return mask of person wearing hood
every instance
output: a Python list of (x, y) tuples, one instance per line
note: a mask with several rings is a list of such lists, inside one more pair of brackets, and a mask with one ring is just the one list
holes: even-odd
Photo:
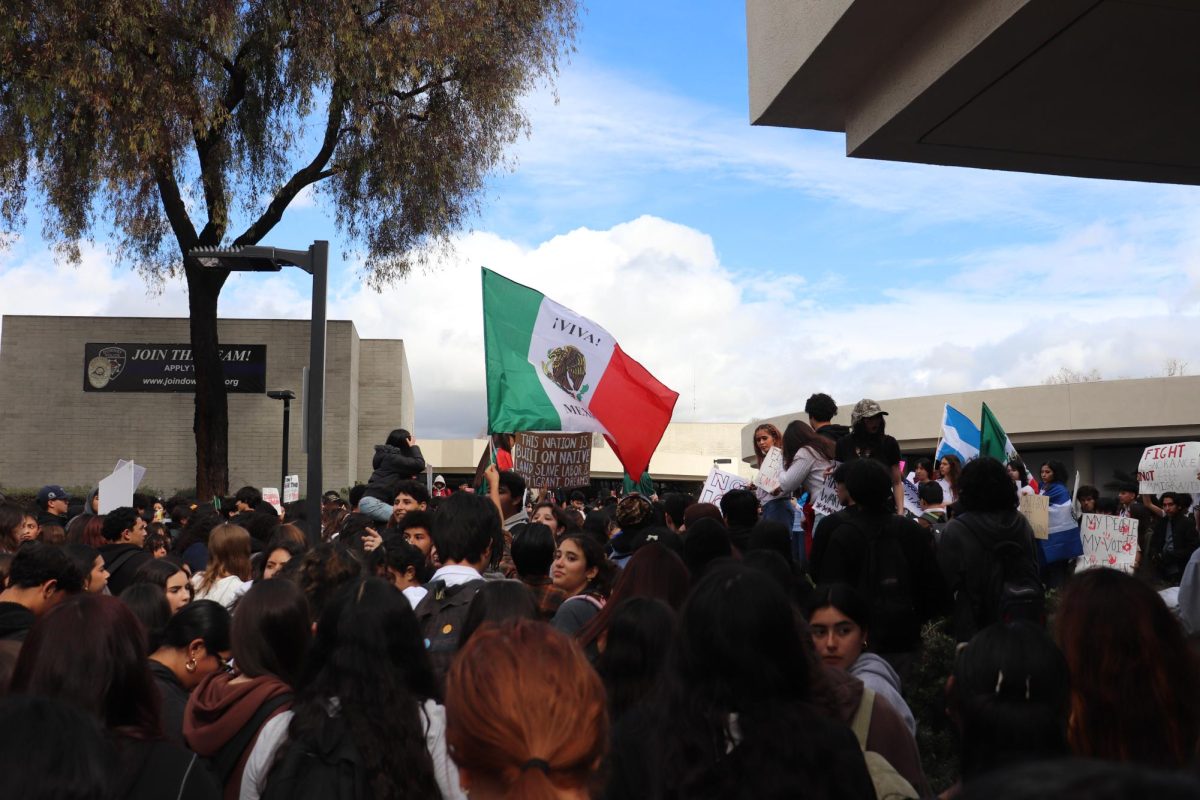
[(443, 476), (438, 475), (433, 478), (433, 488), (430, 496), (437, 498), (446, 497), (452, 495), (452, 490), (449, 489)]
[(903, 698), (900, 678), (892, 667), (880, 656), (866, 651), (869, 641), (869, 608), (859, 592), (847, 584), (833, 584), (816, 587), (805, 605), (805, 613), (817, 655), (825, 665), (849, 673), (886, 700), (891, 707), (899, 714), (910, 734), (916, 736), (916, 722), (912, 712)]
[(947, 523), (938, 545), (937, 560), (946, 584), (953, 598), (952, 633), (958, 642), (968, 642), (976, 632), (997, 621), (990, 610), (996, 599), (987, 596), (992, 580), (993, 550), (998, 543), (1011, 542), (1028, 562), (1026, 566), (1037, 574), (1037, 558), (1032, 527), (1019, 511), (1016, 486), (1008, 475), (1005, 465), (994, 459), (984, 457), (971, 461), (963, 470), (960, 480), (959, 513)]
[(420, 450), (410, 432), (404, 429), (395, 429), (389, 435), (385, 444), (376, 445), (372, 465), (374, 470), (368, 480), (367, 487), (359, 504), (359, 510), (381, 523), (387, 523), (391, 517), (398, 485), (403, 480), (409, 480), (425, 470), (425, 461)]
[(815, 432), (835, 443), (850, 433), (850, 429), (843, 425), (830, 422), (837, 415), (838, 405), (830, 395), (823, 393), (815, 393), (807, 399), (804, 410), (808, 417), (808, 423)]
[(309, 645), (311, 626), (308, 605), (302, 590), (289, 580), (268, 580), (255, 583), (241, 600), (231, 626), (230, 643), (233, 655), (233, 671), (219, 670), (206, 676), (192, 692), (184, 712), (183, 735), (189, 747), (196, 753), (210, 760), (214, 773), (222, 785), (225, 800), (238, 798), (246, 762), (263, 727), (269, 719), (289, 709)]

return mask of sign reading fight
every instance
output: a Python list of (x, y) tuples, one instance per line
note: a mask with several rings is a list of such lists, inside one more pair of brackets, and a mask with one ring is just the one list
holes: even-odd
[(780, 487), (779, 478), (784, 469), (782, 450), (777, 447), (771, 447), (760, 465), (756, 485), (770, 494)]
[[(85, 343), (84, 372), (84, 392), (194, 392), (195, 377), (191, 346), (186, 344), (130, 343)], [(227, 392), (264, 393), (266, 384), (266, 345), (226, 345), (219, 348)]]
[(592, 433), (517, 433), (513, 450), (514, 470), (526, 479), (528, 486), (536, 488), (555, 488), (585, 485), (589, 482), (592, 439)]
[(701, 491), (698, 502), (703, 503), (710, 503), (719, 505), (721, 498), (729, 491), (746, 488), (749, 484), (747, 480), (735, 474), (723, 471), (714, 466), (710, 472)]
[(1088, 513), (1082, 516), (1080, 527), (1083, 553), (1077, 564), (1076, 571), (1093, 568), (1106, 567), (1129, 573), (1133, 572), (1135, 559), (1138, 549), (1138, 520), (1131, 518)]
[(1139, 462), (1138, 470), (1139, 492), (1147, 494), (1157, 494), (1167, 491), (1176, 491), (1192, 493), (1200, 492), (1200, 442), (1184, 442), (1151, 446), (1146, 448)]

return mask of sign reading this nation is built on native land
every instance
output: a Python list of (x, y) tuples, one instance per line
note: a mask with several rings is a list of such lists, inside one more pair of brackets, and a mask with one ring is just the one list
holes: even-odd
[(591, 433), (524, 433), (517, 433), (513, 452), (514, 470), (526, 479), (528, 486), (535, 488), (560, 488), (581, 486), (589, 484), (592, 437)]

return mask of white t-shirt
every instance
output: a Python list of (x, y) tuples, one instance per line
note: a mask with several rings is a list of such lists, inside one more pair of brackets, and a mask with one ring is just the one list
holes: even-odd
[(253, 584), (249, 581), (243, 581), (236, 576), (227, 576), (219, 580), (205, 592), (201, 592), (199, 588), (203, 579), (204, 572), (200, 572), (192, 577), (192, 584), (195, 591), (195, 600), (211, 600), (220, 604), (228, 610), (231, 610), (237, 601)]
[[(288, 729), (294, 713), (289, 710), (277, 715), (264, 724), (246, 762), (239, 794), (239, 800), (259, 800), (265, 786), (265, 782), (278, 750), (286, 742)], [(444, 708), (434, 700), (426, 700), (422, 708), (425, 727), (426, 746), (432, 759), (436, 780), (445, 800), (466, 800), (467, 796), (460, 787), (457, 769), (448, 755), (445, 738), (446, 721)]]

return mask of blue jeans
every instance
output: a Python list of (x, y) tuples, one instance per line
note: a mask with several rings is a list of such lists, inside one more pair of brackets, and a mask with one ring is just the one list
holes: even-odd
[(381, 523), (387, 523), (390, 519), (393, 512), (393, 506), (376, 498), (365, 496), (359, 501), (359, 512), (368, 515), (374, 520)]
[(762, 508), (761, 520), (777, 522), (785, 525), (790, 533), (794, 523), (794, 514), (789, 497), (778, 497), (767, 502)]

